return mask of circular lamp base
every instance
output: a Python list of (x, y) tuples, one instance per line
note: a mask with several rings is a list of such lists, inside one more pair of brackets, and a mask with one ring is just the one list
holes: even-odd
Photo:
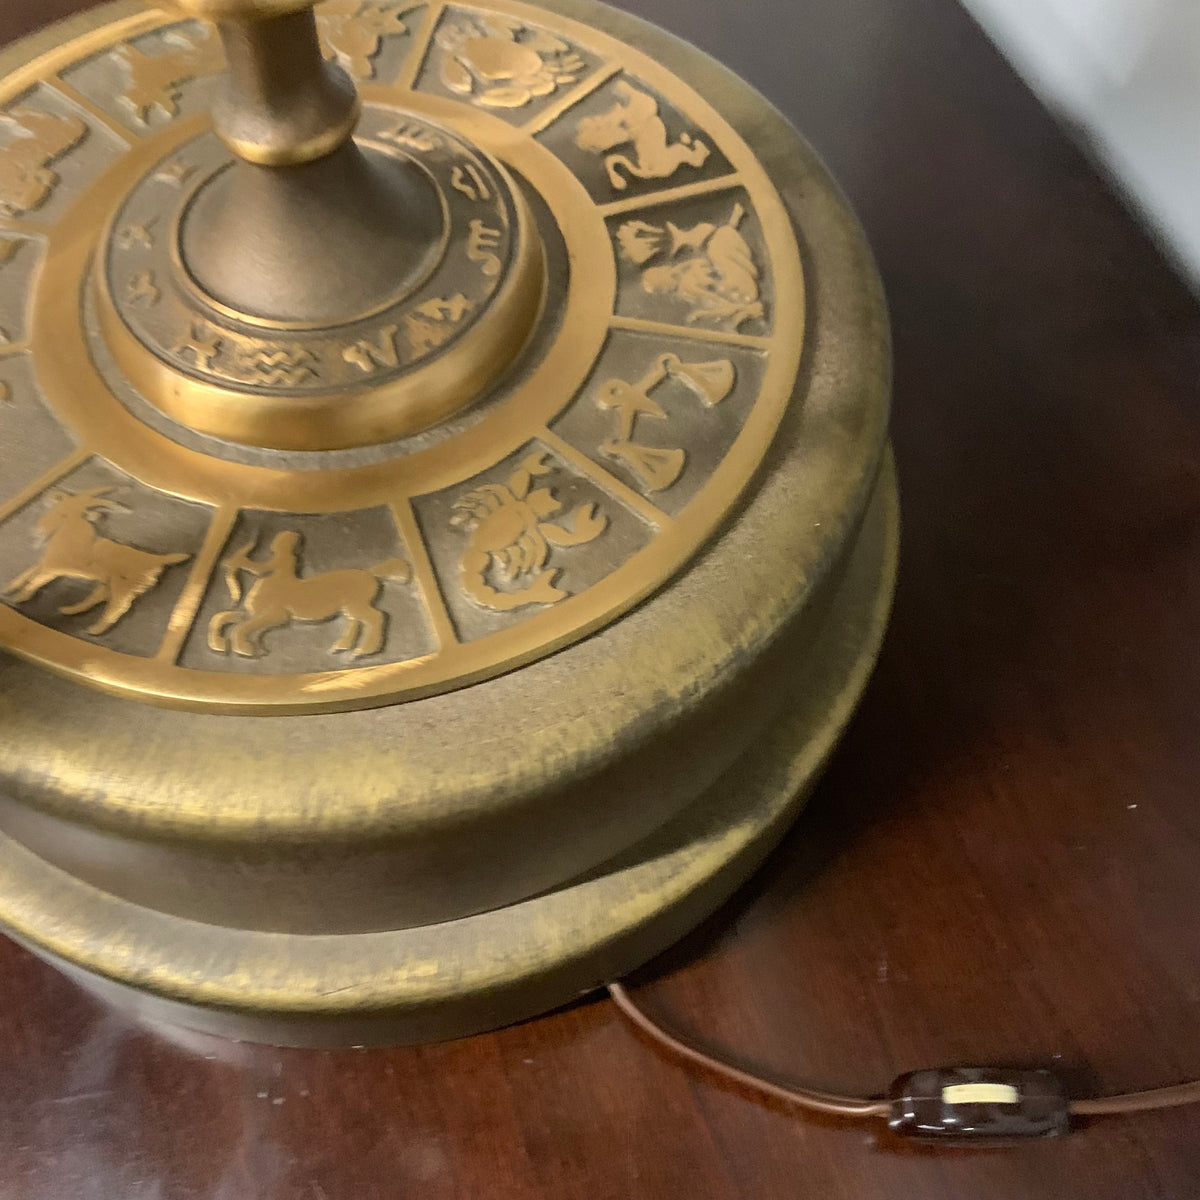
[(451, 922), (377, 934), (302, 937), (205, 926), (137, 906), (79, 882), (6, 839), (0, 842), (0, 919), (19, 941), (101, 997), (141, 1017), (244, 1040), (299, 1046), (390, 1044), (443, 1040), (492, 1029), (540, 1014), (618, 978), (667, 948), (717, 908), (751, 874), (788, 828), (835, 745), (867, 682), (886, 627), (897, 567), (898, 513), (895, 479), (889, 460), (885, 465), (852, 553), (814, 614), (815, 655), (795, 659), (784, 710), (718, 781), (661, 831), (586, 877), (525, 901)]
[[(890, 389), (888, 325), (877, 273), (852, 214), (811, 149), (755, 92), (687, 44), (591, 0), (323, 7), (316, 16), (325, 52), (356, 75), (364, 101), (356, 151), (427, 175), (445, 234), (396, 289), (366, 288), (359, 304), (301, 289), (292, 322), (217, 278), (234, 262), (213, 230), (236, 228), (262, 195), (231, 216), (206, 203), (256, 191), (295, 216), (308, 174), (271, 182), (265, 167), (228, 162), (208, 117), (218, 51), (202, 24), (118, 4), (0, 54), (0, 926), (82, 983), (133, 1008), (188, 1027), (294, 1045), (434, 1040), (507, 1024), (569, 1001), (653, 956), (708, 914), (748, 875), (793, 816), (851, 712), (880, 644), (895, 574), (897, 496), (885, 439)], [(325, 206), (345, 182), (339, 168), (320, 187)], [(340, 433), (296, 414), (336, 414)]]

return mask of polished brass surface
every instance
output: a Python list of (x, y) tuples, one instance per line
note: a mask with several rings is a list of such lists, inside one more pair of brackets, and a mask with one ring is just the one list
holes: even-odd
[[(306, 171), (337, 172), (346, 147), (316, 163), (270, 169), (230, 160), (199, 106), (217, 84), (194, 65), (157, 76), (189, 75), (173, 114), (115, 145), (104, 165), (60, 192), (58, 217), (24, 253), (40, 260), (36, 279), (0, 279), (32, 313), (24, 341), (38, 369), (34, 389), (71, 448), (41, 461), (38, 492), (16, 497), (27, 544), (13, 548), (0, 640), (20, 654), (96, 686), (156, 702), (232, 712), (306, 712), (365, 706), (462, 687), (555, 651), (609, 623), (663, 584), (705, 543), (750, 482), (792, 396), (805, 335), (804, 283), (795, 235), (777, 189), (744, 137), (683, 80), (629, 44), (549, 11), (498, 0), (487, 13), (453, 7), (408, 11), (387, 81), (368, 83), (355, 154), (420, 171), (441, 200), (443, 235), (385, 304), (330, 327), (280, 284), (290, 320), (240, 311), (204, 289), (194, 266), (212, 237), (207, 196), (238, 171), (277, 203)], [(88, 509), (80, 519), (107, 541), (185, 558), (144, 587), (112, 626), (96, 630), (79, 595), (53, 603), (65, 575), (34, 574), (48, 486), (80, 495), (105, 486), (128, 511)], [(143, 15), (106, 24), (7, 77), (5, 93), (90, 70), (88, 97), (121, 113), (127, 54), (196, 57), (214, 72), (201, 29)], [(377, 577), (371, 603), (306, 608), (262, 601), (284, 579), (366, 571), (400, 558), (406, 570)], [(247, 203), (227, 265), (257, 286), (275, 276), (256, 259), (261, 209)], [(481, 66), (493, 57), (522, 83), (500, 93)], [(301, 209), (308, 240), (286, 238), (301, 251), (326, 233), (316, 210)], [(268, 544), (286, 532), (296, 548), (272, 560)], [(91, 581), (96, 605), (107, 595), (108, 574)], [(296, 268), (297, 290), (314, 296), (306, 270)]]
[[(27, 943), (110, 995), (201, 1027), (289, 1041), (442, 1037), (533, 1014), (654, 953), (715, 905), (748, 872), (793, 814), (863, 687), (887, 615), (896, 546), (895, 484), (886, 452), (888, 337), (881, 292), (861, 234), (815, 155), (757, 95), (694, 49), (592, 0), (407, 5), (335, 0), (290, 63), (321, 53), (357, 79), (363, 100), (354, 138), (303, 164), (246, 163), (209, 117), (223, 60), (199, 22), (119, 4), (0, 56), (0, 111), (14, 135), (1, 148), (0, 291), (0, 565), (0, 733), (0, 920)], [(313, 244), (380, 244), (357, 171), (389, 183), (406, 235), (374, 282), (315, 288)], [(188, 11), (236, 22), (257, 50), (311, 19), (296, 6), (192, 0)], [(255, 238), (269, 212), (300, 237)]]

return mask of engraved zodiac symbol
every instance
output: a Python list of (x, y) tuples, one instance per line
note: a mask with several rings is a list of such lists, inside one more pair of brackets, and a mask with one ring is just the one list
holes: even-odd
[(13, 217), (38, 209), (47, 199), (61, 178), (49, 166), (82, 141), (89, 131), (83, 120), (75, 116), (59, 116), (30, 109), (20, 109), (0, 114), (0, 124), (7, 128), (12, 137), (0, 153), (0, 216)]
[(358, 366), (363, 372), (370, 373), (382, 367), (398, 367), (399, 358), (394, 338), (399, 326), (391, 324), (380, 329), (376, 341), (371, 341), (365, 338), (343, 349), (342, 356), (347, 363)]
[(632, 177), (643, 179), (669, 178), (682, 164), (698, 169), (710, 156), (709, 146), (685, 132), (676, 143), (669, 142), (666, 126), (659, 115), (657, 100), (622, 80), (614, 85), (621, 100), (606, 113), (584, 118), (579, 122), (575, 141), (580, 149), (600, 154), (627, 143), (632, 144), (634, 159), (621, 154), (606, 154), (604, 163), (611, 184), (615, 190), (626, 190), (629, 181), (621, 173), (621, 167)]
[(451, 186), (473, 201), (487, 201), (490, 197), (490, 190), (475, 165), (468, 162), (465, 167), (460, 165), (454, 167), (451, 173)]
[(182, 84), (203, 76), (215, 74), (223, 69), (225, 61), (219, 38), (210, 33), (196, 42), (175, 31), (163, 35), (163, 40), (169, 48), (161, 54), (149, 55), (128, 43), (118, 46), (115, 53), (126, 69), (129, 81), (119, 99), (139, 124), (148, 125), (152, 108), (158, 108), (166, 118), (177, 116)]
[(176, 347), (176, 353), (183, 356), (190, 352), (197, 366), (204, 370), (211, 370), (212, 363), (222, 344), (222, 339), (201, 324), (193, 327), (191, 337)]
[(481, 219), (472, 219), (469, 224), (469, 235), (467, 249), (467, 256), (470, 261), (481, 264), (482, 275), (490, 278), (496, 276), (502, 268), (501, 259), (494, 252), (502, 236), (502, 231), (485, 225)]
[(424, 126), (410, 121), (405, 121), (397, 125), (394, 129), (379, 134), (380, 139), (424, 153), (429, 153), (445, 147), (446, 142), (440, 135)]
[(161, 295), (159, 288), (155, 284), (153, 271), (144, 268), (131, 277), (127, 282), (125, 290), (125, 298), (131, 304), (144, 304), (147, 308), (156, 305)]
[(408, 33), (408, 28), (402, 19), (412, 8), (402, 11), (381, 4), (365, 3), (360, 0), (327, 0), (318, 10), (318, 28), (322, 50), (326, 58), (335, 60), (341, 67), (356, 78), (365, 80), (374, 78), (373, 58), (379, 53), (383, 38)]
[[(272, 539), (269, 558), (258, 562), (250, 557), (257, 544), (257, 535), (223, 562), (225, 581), (235, 608), (215, 614), (208, 627), (208, 644), (213, 651), (255, 658), (264, 654), (263, 637), (269, 631), (295, 622), (321, 623), (345, 616), (347, 628), (330, 649), (335, 653), (348, 652), (355, 658), (377, 654), (383, 644), (387, 615), (374, 606), (384, 579), (405, 583), (411, 580), (411, 567), (403, 558), (392, 558), (368, 569), (339, 569), (304, 578), (299, 575), (302, 538), (296, 531), (282, 531)], [(256, 578), (243, 597), (239, 574), (244, 571)]]
[(58, 608), (61, 615), (81, 614), (103, 603), (106, 609), (86, 632), (99, 636), (113, 627), (129, 610), (135, 600), (157, 584), (164, 569), (190, 559), (190, 554), (155, 554), (99, 536), (93, 526), (100, 511), (129, 511), (124, 506), (103, 497), (113, 488), (101, 487), (75, 494), (56, 489), (49, 494), (50, 508), (36, 523), (37, 536), (46, 545), (39, 561), (8, 583), (4, 595), (17, 605), (31, 599), (43, 588), (59, 578), (95, 582), (95, 587), (82, 601)]
[(178, 189), (194, 171), (193, 167), (179, 160), (174, 160), (156, 171), (153, 176), (154, 181), (165, 183)]
[(309, 376), (316, 377), (316, 357), (308, 350), (299, 346), (277, 348), (273, 350), (255, 346), (243, 346), (238, 348), (236, 356), (236, 367), (239, 373), (249, 377), (249, 382), (269, 386), (295, 387), (304, 382)]
[[(566, 523), (552, 524), (545, 520), (563, 509), (550, 488), (531, 489), (533, 477), (549, 474), (555, 469), (543, 452), (526, 457), (505, 484), (485, 484), (455, 500), (450, 525), (470, 530), (470, 539), (460, 563), (461, 582), (466, 595), (477, 604), (496, 611), (510, 611), (533, 603), (554, 604), (571, 594), (554, 585), (560, 570), (547, 567), (551, 547), (579, 546), (595, 539), (607, 528), (608, 519), (590, 502), (576, 508)], [(500, 591), (488, 582), (489, 571), (502, 584), (520, 585), (518, 590)]]
[(129, 250), (137, 246), (148, 250), (153, 247), (153, 237), (149, 230), (155, 223), (156, 218), (151, 218), (144, 222), (138, 223), (131, 223), (121, 228), (116, 237), (119, 248), (123, 250)]
[(435, 299), (422, 303), (404, 316), (405, 331), (413, 356), (419, 357), (448, 340), (454, 333), (454, 328), (471, 308), (471, 302), (460, 293), (449, 299)]
[[(711, 323), (735, 331), (746, 321), (764, 317), (764, 306), (760, 299), (759, 272), (752, 250), (737, 229), (746, 214), (742, 205), (736, 203), (725, 225), (702, 223), (685, 230), (668, 221), (666, 229), (635, 220), (621, 226), (616, 236), (625, 258), (639, 266), (661, 256), (670, 261), (644, 267), (641, 286), (648, 294), (673, 296), (689, 307), (688, 323)], [(669, 247), (663, 249), (664, 232), (670, 237)]]
[[(416, 306), (412, 312), (405, 315), (405, 331), (413, 354), (418, 356), (441, 344), (450, 337), (453, 331), (451, 326), (459, 322), (472, 306), (465, 296), (458, 294), (448, 299), (433, 299)], [(395, 340), (398, 325), (390, 324), (379, 329), (375, 340), (364, 338), (343, 349), (342, 358), (367, 374), (384, 367), (395, 367), (399, 365), (399, 355)]]
[(568, 43), (543, 31), (497, 14), (469, 18), (462, 16), (440, 28), (435, 41), (442, 52), (439, 73), (443, 85), (459, 95), (472, 96), (484, 107), (509, 109), (522, 107), (534, 99), (550, 95), (561, 85), (575, 83), (586, 66)]
[(677, 481), (684, 468), (686, 456), (682, 449), (666, 449), (648, 446), (632, 441), (637, 418), (665, 419), (666, 413), (648, 394), (669, 379), (682, 383), (708, 407), (716, 406), (730, 394), (736, 380), (736, 372), (732, 362), (724, 359), (698, 363), (683, 363), (675, 354), (665, 354), (658, 358), (646, 375), (633, 384), (620, 379), (612, 379), (602, 385), (595, 401), (600, 408), (613, 410), (617, 418), (617, 437), (603, 442), (599, 448), (601, 453), (625, 463), (638, 477), (647, 491), (654, 492), (665, 490)]

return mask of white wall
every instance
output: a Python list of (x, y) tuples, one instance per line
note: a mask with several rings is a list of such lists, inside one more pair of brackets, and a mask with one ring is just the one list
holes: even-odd
[(1097, 154), (1116, 176), (1196, 284), (1200, 285), (1200, 0), (963, 0), (966, 7), (1044, 100), (1087, 134)]

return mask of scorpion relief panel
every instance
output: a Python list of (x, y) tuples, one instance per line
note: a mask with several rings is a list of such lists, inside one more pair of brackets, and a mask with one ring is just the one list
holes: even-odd
[(756, 93), (681, 41), (591, 0), (439, 2), (182, 0), (161, 11), (126, 1), (97, 8), (0, 54), (0, 924), (101, 995), (194, 1027), (283, 1042), (329, 1044), (450, 1037), (538, 1014), (642, 963), (711, 911), (752, 869), (790, 822), (864, 686), (885, 624), (897, 552), (895, 490), (887, 453), (888, 335), (878, 280), (856, 224), (809, 147)]

